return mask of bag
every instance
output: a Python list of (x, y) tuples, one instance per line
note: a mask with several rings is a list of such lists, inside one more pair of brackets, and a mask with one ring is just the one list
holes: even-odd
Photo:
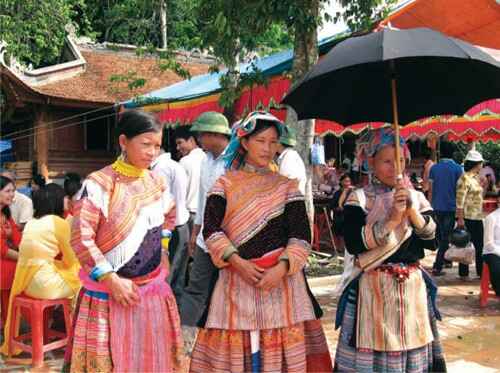
[(466, 265), (470, 265), (474, 262), (475, 254), (475, 249), (472, 243), (470, 243), (465, 247), (458, 247), (452, 244), (450, 244), (448, 249), (445, 253), (444, 257), (446, 260), (461, 263)]

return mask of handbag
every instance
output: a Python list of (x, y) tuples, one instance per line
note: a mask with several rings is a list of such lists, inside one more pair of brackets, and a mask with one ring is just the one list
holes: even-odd
[(450, 243), (448, 250), (445, 252), (444, 257), (446, 260), (461, 263), (466, 265), (470, 265), (474, 262), (475, 254), (475, 249), (471, 241), (467, 246), (463, 247), (458, 247)]

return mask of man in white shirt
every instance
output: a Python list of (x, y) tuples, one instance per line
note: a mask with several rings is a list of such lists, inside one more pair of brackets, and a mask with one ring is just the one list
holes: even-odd
[(297, 151), (293, 149), (297, 142), (295, 130), (289, 126), (285, 126), (280, 140), (280, 144), (278, 144), (278, 157), (277, 162), (280, 174), (291, 179), (297, 179), (299, 183), (299, 189), (301, 193), (305, 195), (305, 189), (307, 178), (305, 165), (301, 157)]
[(188, 223), (189, 217), (189, 213), (186, 207), (187, 175), (183, 167), (177, 162), (171, 159), (170, 153), (163, 153), (155, 159), (151, 166), (153, 172), (163, 176), (166, 180), (170, 192), (174, 197), (176, 209), (176, 215), (175, 228), (171, 236), (168, 246), (168, 253), (170, 265), (170, 272), (167, 280), (170, 284), (178, 303), (181, 300), (185, 286), (187, 269), (189, 258), (188, 246), (189, 240), (189, 228)]
[(490, 281), (495, 291), (496, 295), (500, 296), (500, 191), (497, 191), (496, 201), (497, 199), (497, 209), (488, 215), (484, 221), (484, 235), (483, 258), (484, 262), (488, 264), (490, 276)]
[(203, 219), (207, 194), (213, 186), (215, 182), (225, 171), (224, 152), (229, 142), (229, 137), (231, 133), (227, 119), (222, 114), (215, 112), (206, 112), (198, 117), (190, 130), (196, 132), (200, 142), (207, 155), (201, 168), (198, 208), (190, 241), (190, 248), (193, 252), (193, 261), (189, 275), (189, 282), (179, 307), (184, 336), (188, 347), (195, 333), (188, 335), (186, 326), (193, 327), (198, 326), (203, 327), (206, 320), (207, 306), (218, 276), (218, 271), (212, 262), (202, 235)]
[[(13, 219), (20, 229), (23, 230), (26, 223), (33, 218), (33, 204), (31, 199), (27, 196), (21, 193), (16, 190), (13, 202), (10, 206), (11, 214)], [(5, 170), (3, 169), (0, 174), (5, 177), (10, 178), (13, 182), (16, 186), (16, 175), (14, 171), (10, 170)]]
[(185, 169), (187, 176), (187, 208), (190, 214), (190, 228), (192, 228), (198, 205), (199, 196), (200, 180), (201, 166), (206, 156), (203, 150), (199, 148), (193, 133), (188, 126), (181, 126), (176, 129), (175, 134), (176, 147), (178, 151), (182, 156), (179, 162)]

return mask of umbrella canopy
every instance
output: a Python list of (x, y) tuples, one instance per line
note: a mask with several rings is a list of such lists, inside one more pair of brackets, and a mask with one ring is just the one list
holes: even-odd
[(485, 142), (490, 141), (498, 141), (500, 138), (500, 115), (481, 115), (474, 118), (455, 116), (441, 116), (428, 118), (410, 123), (401, 130), (401, 135), (408, 138), (412, 137), (425, 138), (430, 134), (441, 135), (447, 134), (449, 140), (456, 141), (481, 141)]
[(385, 29), (366, 35), (347, 39), (336, 46), (319, 62), (306, 75), (284, 98), (283, 103), (292, 106), (300, 119), (317, 118), (333, 120), (344, 125), (372, 121), (395, 122), (393, 99), (394, 90), (391, 89), (391, 80), (395, 80), (397, 89), (397, 106), (400, 123), (408, 123), (424, 117), (441, 114), (462, 114), (476, 103), (500, 96), (500, 63), (484, 52), (468, 43), (426, 28), (398, 30)]

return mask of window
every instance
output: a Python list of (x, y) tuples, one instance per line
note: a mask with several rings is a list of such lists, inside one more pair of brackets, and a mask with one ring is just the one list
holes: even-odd
[(114, 121), (114, 116), (108, 116), (101, 111), (93, 114), (86, 115), (84, 127), (85, 141), (85, 150), (92, 150), (111, 151), (111, 125)]

